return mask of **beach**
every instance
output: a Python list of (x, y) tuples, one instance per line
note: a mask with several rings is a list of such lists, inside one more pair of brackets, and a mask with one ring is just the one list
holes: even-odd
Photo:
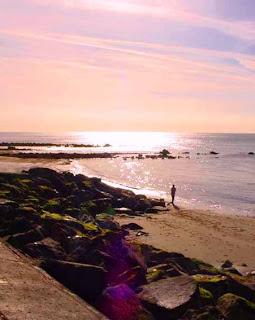
[[(247, 264), (247, 271), (255, 271), (255, 218), (242, 215), (234, 215), (228, 212), (219, 212), (215, 210), (195, 208), (186, 204), (181, 204), (179, 210), (174, 209), (172, 206), (168, 206), (168, 211), (161, 214), (150, 214), (140, 217), (124, 217), (116, 216), (116, 220), (120, 225), (135, 222), (144, 228), (144, 230), (149, 235), (136, 237), (136, 232), (131, 233), (130, 237), (144, 243), (149, 244), (161, 249), (172, 252), (179, 252), (189, 257), (199, 259), (218, 267), (226, 260), (230, 260), (238, 267), (243, 264)], [(60, 172), (69, 170), (74, 171), (74, 167), (71, 162), (61, 159), (24, 159), (1, 157), (0, 168), (2, 172), (20, 172), (23, 170), (27, 170), (32, 167), (41, 166), (50, 168)], [(93, 164), (98, 160), (83, 160), (87, 163)], [(139, 193), (139, 189), (134, 192)], [(99, 160), (105, 162), (106, 160)]]
[(248, 267), (247, 270), (255, 270), (255, 218), (228, 215), (204, 210), (197, 210), (185, 208), (176, 209), (170, 208), (170, 210), (161, 214), (151, 214), (144, 217), (119, 217), (115, 220), (122, 225), (132, 222), (138, 224), (145, 229), (141, 231), (148, 233), (148, 236), (136, 236), (137, 232), (133, 232), (130, 237), (139, 241), (170, 252), (179, 252), (189, 257), (199, 259), (218, 267), (225, 261), (229, 260), (235, 264), (235, 266), (240, 266), (245, 263)]
[[(0, 172), (0, 193), (0, 234), (1, 240), (30, 257), (35, 265), (41, 268), (56, 280), (112, 320), (120, 320), (118, 315), (123, 313), (123, 300), (117, 297), (132, 297), (125, 304), (125, 320), (142, 318), (148, 320), (175, 319), (192, 320), (189, 314), (201, 315), (206, 313), (209, 319), (223, 320), (222, 315), (227, 314), (229, 308), (228, 303), (233, 301), (241, 304), (237, 308), (244, 319), (254, 319), (255, 309), (252, 303), (255, 299), (254, 280), (254, 218), (220, 214), (207, 211), (187, 209), (174, 205), (173, 208), (163, 199), (147, 197), (124, 188), (116, 188), (96, 177), (90, 177), (80, 174), (75, 175), (68, 171), (63, 172), (34, 166), (28, 170), (15, 173)], [(8, 306), (15, 309), (15, 303), (7, 299)], [(5, 270), (9, 269), (4, 261)]]

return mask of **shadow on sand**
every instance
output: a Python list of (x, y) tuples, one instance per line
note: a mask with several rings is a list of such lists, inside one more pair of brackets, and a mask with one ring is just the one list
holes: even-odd
[(179, 210), (180, 210), (180, 208), (174, 204), (172, 204), (174, 208), (174, 209)]
[(173, 209), (180, 210), (180, 208), (171, 202), (169, 203), (167, 204), (169, 205), (171, 205), (175, 208)]

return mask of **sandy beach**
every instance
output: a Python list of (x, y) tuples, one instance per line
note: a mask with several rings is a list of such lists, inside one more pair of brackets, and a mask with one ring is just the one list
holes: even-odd
[(178, 210), (170, 208), (170, 210), (161, 214), (151, 214), (144, 217), (116, 217), (116, 219), (121, 225), (133, 222), (138, 224), (144, 228), (143, 232), (148, 232), (148, 236), (136, 236), (136, 232), (131, 233), (131, 236), (137, 240), (171, 252), (180, 252), (189, 257), (200, 259), (213, 265), (218, 266), (223, 262), (228, 259), (233, 262), (236, 266), (240, 266), (245, 263), (250, 270), (255, 270), (255, 218), (226, 215), (204, 210), (192, 210), (181, 208)]
[[(134, 222), (143, 227), (148, 236), (136, 236), (136, 232), (131, 232), (131, 236), (137, 240), (171, 252), (180, 252), (187, 256), (205, 261), (212, 264), (217, 267), (227, 259), (233, 262), (236, 266), (240, 266), (245, 263), (249, 270), (255, 270), (255, 218), (243, 216), (238, 216), (214, 212), (209, 210), (191, 209), (182, 207), (177, 210), (170, 206), (168, 211), (161, 214), (148, 214), (143, 217), (122, 217), (116, 216), (116, 220), (122, 225), (127, 223)], [(1, 157), (0, 162), (0, 171), (5, 172), (20, 172), (36, 166), (41, 166), (51, 168), (60, 171), (66, 171), (70, 170), (70, 164), (66, 160), (32, 159), (22, 159)]]

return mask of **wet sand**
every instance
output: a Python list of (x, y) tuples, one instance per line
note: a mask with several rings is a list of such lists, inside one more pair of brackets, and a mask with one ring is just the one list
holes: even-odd
[(171, 252), (180, 252), (189, 257), (196, 258), (217, 266), (228, 259), (238, 266), (240, 266), (244, 263), (248, 265), (248, 269), (255, 270), (255, 218), (225, 215), (204, 210), (192, 210), (181, 208), (177, 210), (171, 207), (169, 211), (161, 214), (151, 214), (144, 217), (136, 217), (132, 218), (116, 217), (116, 219), (121, 225), (126, 223), (135, 222), (145, 229), (141, 231), (147, 232), (149, 236), (136, 236), (136, 232), (131, 233), (131, 237), (137, 240)]

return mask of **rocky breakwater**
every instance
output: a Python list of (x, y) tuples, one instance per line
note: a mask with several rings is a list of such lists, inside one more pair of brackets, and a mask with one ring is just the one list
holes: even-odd
[(114, 220), (114, 214), (142, 215), (160, 212), (165, 209), (164, 199), (149, 199), (142, 195), (136, 195), (130, 191), (113, 188), (103, 183), (100, 179), (77, 175), (66, 172), (61, 174), (47, 168), (36, 168), (20, 174), (0, 174), (0, 237), (29, 256), (42, 268), (64, 285), (97, 308), (112, 320), (165, 319), (181, 319), (185, 320), (202, 319), (255, 319), (255, 296), (253, 276), (242, 277), (236, 270), (219, 270), (203, 262), (188, 258), (179, 253), (169, 253), (150, 246), (126, 240), (128, 227), (121, 228)]

